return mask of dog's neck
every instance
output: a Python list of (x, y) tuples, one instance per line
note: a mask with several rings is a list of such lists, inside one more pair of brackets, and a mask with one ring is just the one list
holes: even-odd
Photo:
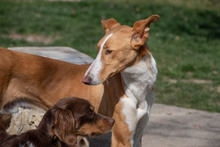
[(152, 91), (154, 83), (156, 80), (157, 72), (156, 63), (154, 59), (151, 55), (150, 52), (147, 52), (141, 59), (139, 62), (134, 65), (127, 68), (122, 72), (121, 73), (122, 78), (124, 82), (124, 88), (126, 96), (135, 98), (139, 101), (141, 101), (145, 100), (145, 98), (149, 91)]

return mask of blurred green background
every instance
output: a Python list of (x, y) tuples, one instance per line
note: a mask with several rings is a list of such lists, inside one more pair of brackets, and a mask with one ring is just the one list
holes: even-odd
[(7, 47), (30, 46), (66, 46), (74, 48), (93, 57), (97, 55), (96, 45), (98, 41), (104, 34), (100, 21), (102, 19), (114, 18), (120, 23), (132, 26), (135, 21), (146, 18), (153, 14), (161, 15), (159, 21), (151, 25), (150, 37), (147, 41), (151, 49), (153, 55), (157, 62), (159, 73), (155, 88), (157, 98), (155, 102), (166, 104), (215, 112), (220, 112), (220, 9), (220, 0), (131, 0), (96, 0), (64, 2), (59, 1), (25, 0), (0, 0), (0, 46)]

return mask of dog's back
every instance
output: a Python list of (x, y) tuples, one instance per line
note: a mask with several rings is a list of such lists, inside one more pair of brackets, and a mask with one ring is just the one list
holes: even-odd
[[(52, 106), (62, 97), (67, 97), (71, 96), (84, 97), (90, 100), (95, 106), (97, 110), (102, 97), (103, 85), (95, 86), (88, 86), (82, 83), (83, 75), (88, 67), (88, 64), (84, 65), (77, 65), (57, 60), (19, 52), (13, 51), (6, 49), (0, 47), (0, 96), (1, 94), (0, 103), (0, 109), (8, 103), (12, 102), (16, 99), (20, 99), (22, 97), (27, 97), (31, 103), (36, 103), (40, 104), (45, 107), (46, 110)], [(96, 99), (92, 98), (96, 95)], [(83, 91), (85, 92), (80, 92), (79, 89)], [(5, 112), (8, 113), (13, 113), (11, 112)], [(65, 87), (65, 89), (62, 88)]]

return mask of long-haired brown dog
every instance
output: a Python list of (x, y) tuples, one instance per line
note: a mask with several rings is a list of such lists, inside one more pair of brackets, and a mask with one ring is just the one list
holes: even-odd
[(3, 147), (28, 146), (33, 147), (31, 146), (38, 147), (59, 147), (76, 146), (77, 136), (88, 136), (93, 137), (99, 135), (104, 134), (110, 131), (114, 123), (114, 119), (98, 114), (94, 112), (94, 108), (88, 101), (83, 99), (70, 97), (71, 98), (64, 98), (62, 99), (50, 109), (46, 112), (37, 129), (35, 130), (31, 130), (20, 135), (8, 135), (2, 127), (0, 127), (0, 146)]

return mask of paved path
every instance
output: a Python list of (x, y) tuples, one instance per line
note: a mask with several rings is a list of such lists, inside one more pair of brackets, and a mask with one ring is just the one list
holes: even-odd
[[(212, 113), (190, 109), (181, 108), (173, 106), (169, 106), (160, 104), (154, 104), (152, 110), (151, 117), (143, 136), (142, 143), (143, 147), (201, 147), (220, 147), (220, 113)], [(11, 49), (23, 52), (44, 56), (57, 59), (62, 60), (73, 63), (81, 64), (86, 63), (90, 63), (94, 60), (92, 58), (73, 49), (66, 47), (30, 47), (22, 47), (18, 48), (11, 48)], [(97, 142), (95, 139), (90, 140), (90, 145), (94, 147), (108, 147), (110, 143), (110, 134), (103, 137), (99, 137)]]
[(173, 106), (169, 106), (160, 104), (154, 104), (152, 110), (149, 123), (145, 130), (143, 142), (143, 146), (156, 147), (220, 147), (220, 113), (212, 113), (190, 109), (181, 108)]

